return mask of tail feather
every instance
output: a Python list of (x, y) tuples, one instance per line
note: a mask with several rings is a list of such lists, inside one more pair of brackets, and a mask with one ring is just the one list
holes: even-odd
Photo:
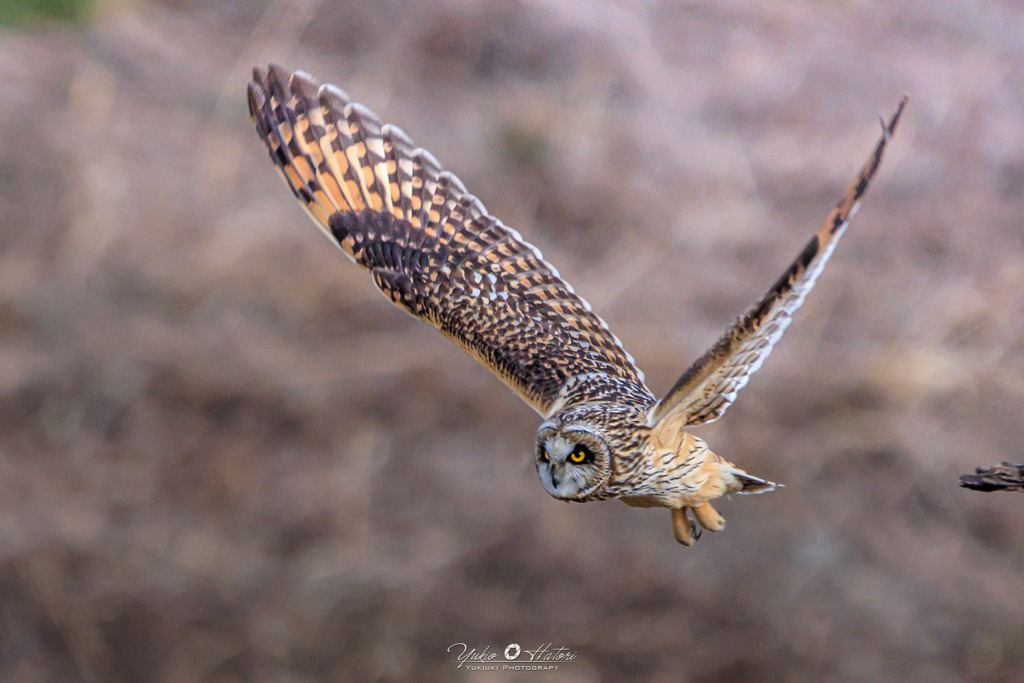
[(740, 487), (733, 492), (744, 494), (758, 494), (774, 490), (777, 487), (783, 486), (751, 475), (741, 470), (733, 468), (732, 473)]

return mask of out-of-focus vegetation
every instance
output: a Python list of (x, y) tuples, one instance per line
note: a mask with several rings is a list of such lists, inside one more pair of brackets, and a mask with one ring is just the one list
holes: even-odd
[(41, 22), (54, 21), (72, 24), (82, 22), (89, 17), (95, 6), (95, 0), (4, 0), (0, 5), (0, 25), (15, 26), (37, 24)]
[[(606, 2), (598, 0), (360, 2), (168, 0), (105, 6), (94, 21), (3, 30), (0, 51), (0, 681), (484, 680), (455, 668), (448, 647), (566, 646), (579, 654), (549, 681), (908, 680), (1020, 680), (1024, 664), (1024, 509), (1019, 494), (980, 494), (957, 487), (957, 476), (982, 464), (1019, 461), (1024, 435), (1024, 19), (1017, 2)], [(825, 217), (878, 138), (877, 116), (890, 114), (905, 91), (912, 97), (882, 167), (833, 259), (776, 350), (723, 419), (699, 432), (722, 455), (786, 488), (721, 503), (729, 527), (685, 550), (672, 539), (668, 514), (615, 503), (565, 505), (544, 494), (530, 461), (538, 416), (439, 334), (395, 309), (310, 223), (277, 176), (246, 114), (245, 86), (251, 67), (271, 60), (337, 84), (428, 148), (501, 218), (532, 241), (609, 323), (660, 394), (784, 269)], [(498, 672), (487, 680), (537, 680)]]

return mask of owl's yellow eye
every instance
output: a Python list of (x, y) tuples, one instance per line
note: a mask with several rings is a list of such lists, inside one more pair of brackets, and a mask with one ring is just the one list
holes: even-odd
[(592, 459), (592, 454), (585, 446), (577, 446), (570, 455), (569, 458), (570, 462), (577, 464), (581, 464)]
[(543, 462), (548, 462), (550, 459), (547, 450), (545, 449), (547, 448), (543, 449), (540, 455), (540, 460)]

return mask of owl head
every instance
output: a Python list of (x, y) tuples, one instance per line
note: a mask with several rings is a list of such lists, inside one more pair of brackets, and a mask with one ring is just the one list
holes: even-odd
[(542, 424), (537, 433), (535, 461), (539, 477), (546, 491), (554, 497), (569, 501), (587, 500), (607, 483), (612, 473), (612, 453), (600, 415), (588, 414), (589, 410), (580, 412), (559, 414)]

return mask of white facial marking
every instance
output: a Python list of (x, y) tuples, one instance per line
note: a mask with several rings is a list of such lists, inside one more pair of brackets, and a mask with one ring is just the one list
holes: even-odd
[(547, 462), (543, 459), (538, 461), (538, 473), (545, 489), (553, 496), (559, 498), (571, 498), (578, 495), (589, 487), (588, 478), (591, 468), (587, 466), (578, 466), (566, 460), (577, 445), (558, 435), (545, 439), (543, 446), (548, 457)]

